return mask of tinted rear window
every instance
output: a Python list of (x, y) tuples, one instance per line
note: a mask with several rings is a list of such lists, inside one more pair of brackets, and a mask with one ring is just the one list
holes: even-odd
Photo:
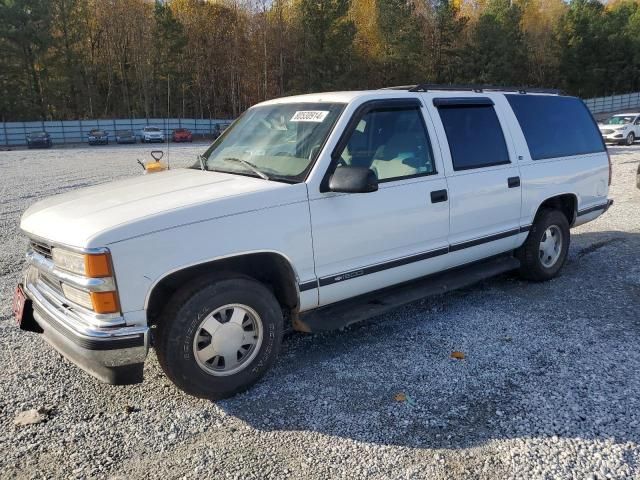
[(601, 135), (589, 111), (582, 101), (577, 98), (533, 95), (506, 95), (525, 136), (533, 160), (579, 155), (606, 151)]
[(493, 105), (472, 105), (468, 106), (461, 104), (459, 105), (443, 106), (439, 107), (439, 111), (447, 137), (450, 148), (454, 170), (466, 170), (510, 163), (509, 156), (502, 129), (494, 109)]

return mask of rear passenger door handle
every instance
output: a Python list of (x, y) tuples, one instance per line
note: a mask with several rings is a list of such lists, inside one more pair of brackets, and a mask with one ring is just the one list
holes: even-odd
[(444, 190), (432, 191), (430, 195), (431, 195), (431, 202), (434, 203), (446, 202), (448, 199), (447, 189)]
[(511, 188), (515, 188), (520, 187), (521, 184), (520, 177), (516, 176), (517, 177), (512, 177), (508, 178), (508, 187)]

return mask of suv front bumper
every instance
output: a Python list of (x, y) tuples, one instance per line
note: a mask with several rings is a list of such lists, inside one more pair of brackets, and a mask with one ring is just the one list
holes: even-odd
[(625, 141), (629, 132), (617, 130), (611, 133), (607, 133), (601, 132), (602, 137), (605, 142), (618, 143)]
[(33, 303), (33, 318), (42, 329), (44, 338), (61, 354), (87, 372), (106, 383), (115, 384), (128, 384), (141, 382), (143, 377), (143, 364), (148, 352), (149, 340), (149, 329), (145, 326), (127, 326), (122, 317), (110, 318), (108, 323), (98, 315), (92, 315), (82, 308), (71, 305), (56, 288), (55, 269), (49, 270), (48, 260), (32, 251), (27, 256), (28, 265), (24, 279), (24, 292)]

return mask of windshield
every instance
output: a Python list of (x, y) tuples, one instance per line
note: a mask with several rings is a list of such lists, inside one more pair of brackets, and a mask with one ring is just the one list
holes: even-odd
[(333, 103), (287, 103), (283, 104), (262, 106), (249, 109), (217, 139), (204, 155), (205, 168), (209, 170), (255, 176), (259, 176), (255, 169), (274, 180), (297, 182), (302, 181), (313, 164), (333, 126), (345, 105)]
[(30, 133), (30, 136), (35, 137), (43, 137), (47, 136), (47, 133), (45, 132), (34, 132)]
[(633, 122), (634, 118), (633, 116), (612, 116), (607, 120), (606, 124), (613, 125), (625, 125), (630, 124)]
[(144, 130), (147, 132), (158, 132), (160, 131), (159, 128), (155, 127), (146, 127)]
[(100, 136), (105, 135), (105, 132), (101, 130), (94, 130), (90, 133), (93, 135)]

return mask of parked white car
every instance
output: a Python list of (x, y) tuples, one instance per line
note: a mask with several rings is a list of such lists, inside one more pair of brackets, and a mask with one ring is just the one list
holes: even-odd
[(640, 113), (627, 113), (614, 115), (610, 117), (599, 125), (599, 128), (604, 140), (608, 142), (631, 145), (638, 139), (640, 139)]
[(557, 276), (567, 257), (571, 228), (593, 220), (609, 209), (610, 162), (600, 134), (586, 106), (577, 98), (529, 92), (461, 89), (456, 91), (420, 86), (408, 89), (313, 94), (267, 101), (250, 109), (189, 168), (141, 176), (66, 193), (37, 203), (24, 213), (20, 226), (30, 241), (23, 284), (16, 291), (14, 310), (23, 329), (40, 331), (55, 348), (86, 371), (109, 383), (140, 382), (148, 349), (153, 345), (163, 370), (178, 387), (194, 395), (215, 399), (233, 395), (257, 381), (276, 359), (284, 330), (318, 331), (341, 327), (433, 293), (442, 293), (509, 270), (518, 270), (524, 278), (540, 282)]
[(165, 136), (161, 129), (157, 127), (151, 126), (147, 126), (142, 129), (141, 136), (141, 143), (161, 142), (161, 143), (165, 141)]

